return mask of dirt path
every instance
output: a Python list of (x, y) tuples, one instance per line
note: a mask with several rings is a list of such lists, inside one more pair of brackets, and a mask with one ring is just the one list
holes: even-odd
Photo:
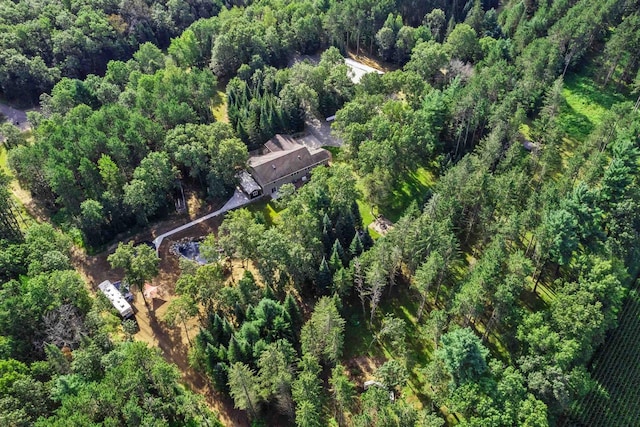
[[(182, 380), (190, 389), (204, 397), (209, 407), (217, 412), (224, 426), (250, 426), (245, 412), (236, 410), (231, 399), (213, 390), (205, 377), (189, 367), (188, 358), (189, 344), (186, 333), (192, 341), (200, 328), (196, 319), (188, 323), (186, 332), (181, 328), (170, 328), (162, 320), (169, 303), (176, 297), (174, 291), (176, 281), (180, 274), (178, 258), (169, 252), (172, 243), (186, 237), (198, 237), (216, 232), (222, 218), (214, 217), (172, 235), (166, 239), (160, 249), (160, 274), (150, 283), (159, 288), (159, 298), (154, 298), (147, 309), (139, 292), (135, 293), (134, 307), (140, 331), (135, 335), (135, 339), (146, 342), (152, 347), (159, 348), (165, 360), (176, 365), (182, 374)], [(115, 249), (114, 244), (109, 249), (95, 256), (89, 256), (78, 250), (73, 253), (73, 260), (76, 267), (95, 292), (99, 283), (106, 279), (116, 281), (122, 279), (122, 271), (112, 269), (106, 259)], [(127, 240), (151, 240), (153, 236), (176, 227), (184, 218), (162, 221), (150, 229)]]

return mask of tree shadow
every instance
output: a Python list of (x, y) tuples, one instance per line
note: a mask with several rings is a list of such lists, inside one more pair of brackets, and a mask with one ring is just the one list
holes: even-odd
[(591, 133), (595, 129), (595, 125), (586, 115), (579, 112), (565, 101), (562, 107), (562, 113), (558, 118), (559, 125), (569, 137), (584, 141)]

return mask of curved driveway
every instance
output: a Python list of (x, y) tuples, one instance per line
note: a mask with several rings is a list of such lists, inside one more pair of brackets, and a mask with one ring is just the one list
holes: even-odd
[(251, 199), (244, 193), (236, 188), (234, 195), (227, 201), (223, 207), (218, 210), (196, 219), (188, 223), (157, 236), (153, 241), (156, 248), (156, 252), (159, 253), (159, 248), (165, 238), (180, 232), (209, 219), (225, 213), (230, 210), (247, 205), (259, 199)]

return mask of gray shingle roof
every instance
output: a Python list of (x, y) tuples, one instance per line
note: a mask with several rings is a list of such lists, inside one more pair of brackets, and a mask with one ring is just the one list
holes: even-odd
[(240, 184), (245, 193), (250, 194), (254, 191), (261, 190), (261, 188), (254, 179), (248, 172), (243, 170), (238, 175), (239, 180)]
[(281, 135), (277, 135), (264, 145), (269, 149), (274, 148), (271, 152), (261, 156), (251, 157), (248, 162), (252, 175), (259, 185), (263, 187), (268, 184), (275, 181), (311, 166), (330, 159), (330, 154), (327, 150), (321, 149), (310, 149), (302, 145), (297, 143), (290, 137), (285, 137)]

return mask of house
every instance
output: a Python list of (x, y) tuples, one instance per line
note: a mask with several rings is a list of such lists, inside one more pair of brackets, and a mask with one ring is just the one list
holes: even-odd
[(106, 280), (101, 283), (98, 286), (101, 291), (105, 295), (120, 314), (123, 318), (127, 318), (134, 315), (133, 309), (122, 294), (109, 280)]
[[(310, 171), (314, 168), (321, 165), (328, 165), (332, 155), (326, 150), (321, 148), (309, 148), (296, 142), (291, 136), (278, 134), (266, 143), (264, 153), (260, 155), (251, 157), (248, 162), (249, 168), (248, 174), (261, 189), (263, 195), (274, 195), (283, 184), (290, 183), (303, 182), (307, 180)], [(252, 184), (243, 185), (241, 176), (241, 185), (244, 191), (252, 197), (256, 189)]]

